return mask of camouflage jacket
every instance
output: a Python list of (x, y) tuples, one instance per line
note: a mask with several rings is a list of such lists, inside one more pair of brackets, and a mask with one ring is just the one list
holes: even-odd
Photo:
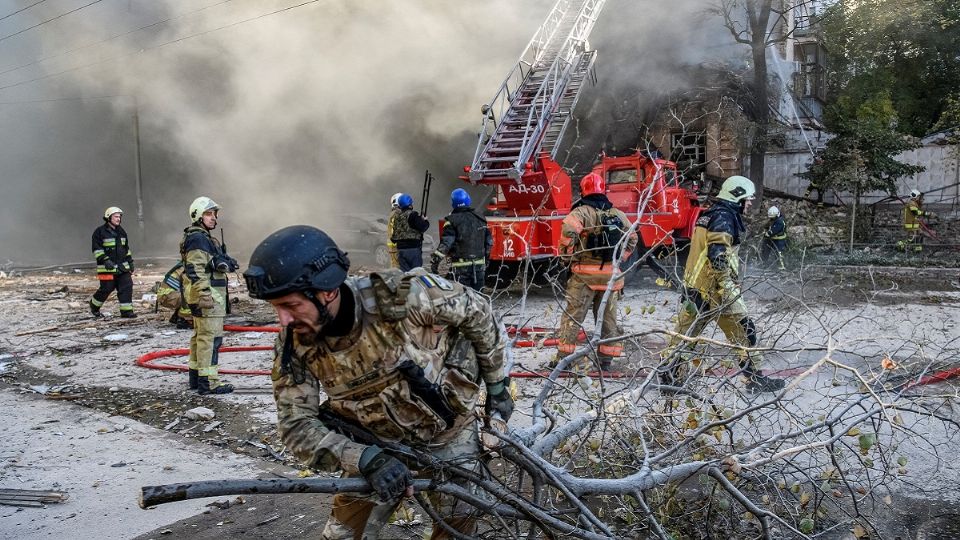
[[(214, 266), (214, 259), (224, 255), (219, 241), (200, 225), (192, 225), (184, 230), (184, 236), (179, 247), (184, 266), (183, 295), (186, 302), (195, 316), (210, 317), (225, 317), (226, 311), (227, 277), (225, 273), (217, 271)], [(210, 309), (201, 309), (197, 306), (200, 296), (211, 295), (215, 305)]]
[[(346, 336), (317, 336), (311, 340), (283, 332), (277, 339), (272, 377), (278, 417), (278, 430), (286, 446), (301, 460), (313, 468), (357, 473), (359, 458), (366, 446), (331, 430), (318, 419), (322, 393), (327, 395), (326, 406), (344, 419), (362, 425), (384, 441), (399, 441), (416, 446), (430, 447), (446, 444), (472, 423), (481, 382), (497, 382), (503, 378), (503, 357), (506, 338), (488, 300), (472, 290), (419, 269), (404, 273), (393, 269), (367, 277), (350, 277), (341, 288), (341, 295), (353, 293), (354, 327)], [(455, 416), (450, 426), (412, 389), (410, 379), (397, 368), (409, 359), (423, 370), (422, 378), (439, 389)], [(449, 354), (458, 335), (472, 345), (464, 354)]]

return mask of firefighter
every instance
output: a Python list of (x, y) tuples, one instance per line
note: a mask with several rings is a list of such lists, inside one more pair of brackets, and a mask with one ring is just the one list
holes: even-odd
[[(310, 468), (344, 472), (344, 477), (365, 477), (379, 498), (335, 494), (333, 508), (321, 536), (326, 539), (376, 538), (404, 497), (412, 495), (411, 467), (430, 477), (439, 473), (405, 461), (406, 457), (351, 439), (335, 430), (335, 422), (358, 424), (381, 440), (396, 441), (477, 471), (481, 452), (475, 408), (482, 384), (486, 386), (486, 415), (508, 420), (514, 408), (503, 366), (506, 337), (489, 301), (478, 293), (417, 268), (405, 273), (395, 270), (348, 278), (349, 260), (326, 233), (310, 226), (293, 226), (278, 230), (255, 248), (244, 276), (251, 297), (271, 302), (283, 328), (277, 339), (272, 376), (280, 436), (287, 448)], [(428, 496), (448, 526), (468, 536), (475, 534), (476, 520), (467, 507), (450, 496), (429, 492)], [(440, 524), (434, 524), (433, 538), (450, 538)], [(328, 423), (318, 417), (323, 410)]]
[(815, 180), (811, 180), (808, 185), (804, 193), (803, 198), (809, 198), (814, 191), (817, 191), (816, 205), (819, 209), (824, 207), (824, 189)]
[(395, 243), (393, 240), (393, 224), (394, 216), (400, 212), (399, 199), (403, 194), (398, 192), (393, 195), (390, 200), (391, 206), (391, 210), (387, 222), (387, 246), (390, 259), (390, 268), (399, 268), (399, 262), (397, 248)]
[(227, 273), (237, 270), (238, 262), (224, 253), (220, 242), (210, 234), (217, 226), (220, 206), (210, 198), (202, 196), (192, 202), (189, 209), (191, 225), (185, 229), (180, 249), (184, 270), (184, 296), (193, 316), (194, 330), (190, 344), (189, 371), (189, 388), (197, 391), (200, 395), (232, 393), (234, 389), (232, 385), (223, 383), (219, 379), (219, 352), (222, 342), (224, 320), (226, 313), (227, 291)]
[(476, 212), (471, 206), (471, 198), (463, 188), (457, 188), (451, 194), (452, 212), (445, 217), (439, 245), (431, 257), (431, 272), (437, 273), (441, 262), (448, 255), (451, 259), (451, 268), (455, 280), (460, 283), (477, 291), (482, 289), (485, 277), (486, 263), (493, 245), (493, 240), (485, 218)]
[(94, 317), (102, 317), (100, 310), (111, 293), (116, 290), (119, 303), (120, 318), (136, 318), (133, 308), (132, 298), (133, 288), (132, 274), (134, 270), (134, 263), (128, 241), (127, 234), (121, 225), (123, 211), (119, 207), (111, 206), (104, 211), (103, 218), (104, 224), (95, 229), (92, 235), (92, 250), (97, 266), (97, 277), (99, 281), (99, 288), (93, 295), (89, 302), (90, 310)]
[(924, 237), (929, 234), (924, 228), (924, 224), (921, 218), (932, 218), (936, 215), (932, 212), (923, 210), (923, 193), (916, 189), (913, 189), (910, 194), (910, 199), (905, 203), (903, 212), (904, 220), (904, 228), (908, 237), (906, 240), (902, 240), (897, 243), (899, 251), (907, 251), (909, 247), (915, 253), (921, 252)]
[[(563, 221), (559, 249), (560, 255), (571, 263), (571, 273), (566, 286), (566, 308), (562, 314), (559, 334), (558, 352), (549, 365), (554, 368), (561, 359), (575, 351), (577, 335), (588, 310), (592, 309), (596, 321), (601, 317), (598, 311), (606, 290), (610, 285), (611, 289), (602, 317), (601, 340), (621, 335), (617, 320), (617, 304), (624, 282), (623, 274), (609, 284), (614, 271), (619, 269), (619, 263), (627, 260), (638, 244), (637, 232), (630, 230), (630, 222), (625, 214), (613, 206), (605, 194), (605, 181), (599, 174), (590, 173), (580, 181), (581, 197)], [(597, 351), (600, 370), (609, 370), (612, 359), (622, 355), (622, 342), (600, 344)]]
[(409, 194), (403, 193), (397, 199), (399, 211), (391, 215), (388, 225), (391, 239), (397, 249), (399, 269), (404, 271), (423, 266), (422, 255), (423, 233), (429, 228), (429, 221), (413, 209), (413, 199)]
[(784, 258), (784, 254), (787, 244), (786, 224), (779, 208), (775, 206), (771, 206), (767, 211), (768, 221), (764, 236), (761, 255), (764, 260), (772, 253), (776, 254), (778, 261), (780, 270), (785, 270)]
[(157, 286), (157, 304), (174, 311), (168, 321), (179, 329), (186, 329), (193, 328), (193, 316), (189, 307), (186, 303), (182, 292), (183, 274), (183, 261), (176, 263), (164, 276)]
[[(742, 347), (755, 347), (757, 343), (756, 325), (749, 316), (738, 284), (739, 274), (738, 249), (746, 230), (742, 216), (752, 203), (755, 192), (754, 182), (742, 176), (731, 176), (724, 181), (714, 205), (699, 215), (689, 248), (690, 252), (685, 266), (682, 304), (675, 330), (677, 334), (693, 337), (699, 336), (709, 322), (715, 320), (731, 344)], [(687, 365), (692, 359), (693, 342), (671, 337), (665, 356), (667, 363), (658, 374), (662, 385), (676, 386), (682, 384)], [(759, 364), (762, 359), (760, 353), (740, 351), (739, 364), (750, 392), (767, 392), (781, 390), (785, 384), (783, 380), (766, 377), (759, 372)]]

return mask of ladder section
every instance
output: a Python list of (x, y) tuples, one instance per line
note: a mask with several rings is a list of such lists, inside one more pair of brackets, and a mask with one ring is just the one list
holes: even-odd
[(605, 0), (559, 0), (555, 5), (492, 100), (482, 108), (483, 120), (469, 177), (472, 183), (497, 182), (509, 178), (519, 183), (526, 164), (539, 153), (544, 142), (549, 144), (548, 152), (555, 152), (577, 100), (583, 82), (590, 71), (595, 57), (595, 51), (586, 51), (586, 41)]

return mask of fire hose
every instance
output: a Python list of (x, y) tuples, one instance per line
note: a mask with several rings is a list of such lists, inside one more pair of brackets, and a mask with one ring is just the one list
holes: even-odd
[[(189, 356), (189, 349), (177, 348), (152, 351), (142, 355), (135, 360), (135, 365), (148, 369), (186, 372), (189, 366), (182, 364), (152, 363), (166, 357)], [(960, 367), (937, 371), (905, 384), (904, 390), (943, 381), (960, 376)], [(638, 370), (633, 373), (614, 371), (593, 371), (585, 374), (590, 377), (603, 377), (609, 379), (624, 379), (644, 376), (647, 370)], [(273, 326), (254, 326), (224, 325), (224, 331), (233, 332), (247, 332), (278, 333), (281, 328)], [(513, 336), (528, 336), (533, 334), (550, 333), (553, 329), (542, 327), (525, 327), (507, 326), (507, 334)], [(267, 351), (275, 349), (271, 346), (232, 346), (219, 348), (220, 353)], [(550, 369), (541, 371), (512, 371), (508, 376), (519, 379), (546, 378), (551, 374)], [(260, 376), (271, 375), (271, 370), (219, 369), (220, 373), (234, 375), (256, 375)], [(786, 377), (798, 375), (806, 370), (809, 365), (775, 371), (771, 374)], [(534, 347), (538, 345), (537, 340), (515, 340), (514, 347)], [(735, 369), (711, 370), (714, 375), (727, 376), (736, 373)], [(542, 346), (555, 346), (559, 338), (547, 338), (538, 344)], [(584, 374), (565, 371), (560, 374), (561, 378), (579, 377)], [(586, 340), (586, 334), (581, 330), (578, 335), (578, 341)]]

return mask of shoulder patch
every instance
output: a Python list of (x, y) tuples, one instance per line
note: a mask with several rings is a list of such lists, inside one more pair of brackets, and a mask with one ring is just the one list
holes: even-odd
[(445, 279), (435, 275), (425, 274), (417, 276), (418, 281), (424, 288), (429, 289), (435, 287), (445, 291), (452, 291), (454, 288), (452, 284)]

